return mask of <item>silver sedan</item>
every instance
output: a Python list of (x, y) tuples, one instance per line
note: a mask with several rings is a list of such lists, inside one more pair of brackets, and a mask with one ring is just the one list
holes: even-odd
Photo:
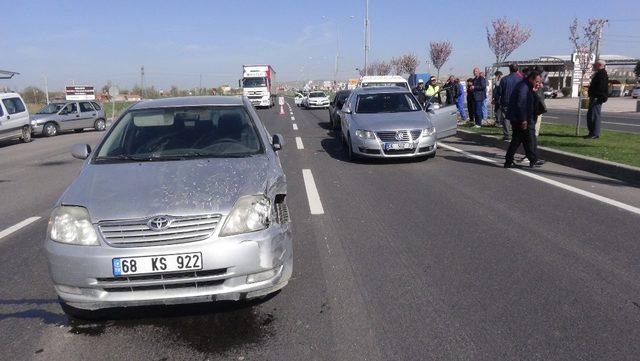
[(217, 300), (239, 300), (265, 296), (282, 288), (287, 284), (292, 272), (292, 234), (286, 202), (287, 186), (277, 153), (284, 143), (280, 135), (270, 136), (246, 97), (188, 97), (147, 101), (136, 104), (120, 117), (93, 152), (87, 144), (75, 145), (72, 151), (74, 157), (86, 160), (80, 173), (59, 200), (51, 216), (46, 241), (46, 251), (52, 279), (64, 311), (75, 317), (94, 317), (98, 309), (124, 306), (189, 303)]
[(437, 149), (437, 140), (455, 134), (457, 128), (455, 111), (449, 107), (437, 109), (428, 108), (425, 112), (416, 99), (407, 89), (398, 87), (378, 87), (376, 88), (358, 88), (352, 92), (339, 112), (343, 140), (346, 145), (347, 153), (350, 160), (359, 157), (375, 157), (379, 158), (402, 157), (434, 157)]

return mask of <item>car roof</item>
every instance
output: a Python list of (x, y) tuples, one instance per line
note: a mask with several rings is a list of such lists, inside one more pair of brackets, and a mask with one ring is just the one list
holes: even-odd
[(182, 97), (166, 98), (140, 101), (131, 107), (131, 110), (146, 109), (169, 107), (207, 106), (240, 106), (244, 104), (242, 96), (191, 96), (187, 97)]
[(19, 97), (20, 95), (18, 93), (14, 92), (9, 92), (3, 93), (5, 92), (0, 92), (0, 97), (6, 98), (7, 97)]
[(369, 94), (390, 93), (407, 93), (409, 92), (406, 88), (397, 86), (385, 86), (383, 87), (364, 87), (356, 88), (353, 92), (357, 94)]
[(360, 81), (363, 82), (406, 82), (408, 81), (401, 76), (397, 75), (387, 75), (385, 76), (365, 76), (361, 77)]

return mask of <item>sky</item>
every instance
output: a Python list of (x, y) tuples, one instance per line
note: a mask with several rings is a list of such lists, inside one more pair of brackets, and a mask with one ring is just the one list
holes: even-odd
[[(46, 75), (50, 90), (60, 90), (71, 83), (100, 87), (109, 81), (124, 89), (140, 83), (140, 66), (145, 66), (145, 84), (166, 90), (173, 85), (185, 88), (203, 86), (237, 85), (244, 64), (271, 64), (277, 72), (277, 81), (301, 81), (311, 79), (333, 79), (337, 48), (340, 53), (338, 79), (356, 78), (356, 68), (363, 66), (363, 31), (365, 0), (303, 0), (117, 1), (92, 2), (80, 1), (28, 1), (0, 0), (2, 15), (0, 43), (0, 69), (20, 72), (11, 80), (0, 80), (0, 86), (18, 90), (30, 85), (43, 88)], [(384, 61), (405, 53), (414, 53), (422, 60), (418, 71), (427, 71), (428, 45), (431, 41), (451, 41), (454, 51), (440, 73), (468, 75), (474, 66), (485, 67), (494, 61), (486, 40), (486, 28), (494, 18), (503, 17), (531, 28), (532, 37), (508, 59), (523, 59), (546, 55), (569, 55), (571, 51), (567, 28), (574, 17), (584, 22), (591, 17), (607, 18), (611, 22), (605, 27), (601, 53), (640, 57), (640, 16), (638, 0), (587, 1), (565, 0), (527, 2), (528, 6), (505, 6), (506, 1), (406, 1), (369, 0), (370, 36), (370, 60)], [(531, 5), (540, 11), (532, 14)]]

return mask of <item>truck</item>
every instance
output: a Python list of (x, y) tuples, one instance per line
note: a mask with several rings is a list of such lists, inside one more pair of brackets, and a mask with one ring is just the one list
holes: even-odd
[(272, 66), (268, 65), (243, 65), (243, 77), (241, 81), (241, 86), (243, 90), (243, 95), (247, 96), (251, 103), (256, 107), (271, 107), (275, 105), (276, 90), (275, 79), (276, 73)]

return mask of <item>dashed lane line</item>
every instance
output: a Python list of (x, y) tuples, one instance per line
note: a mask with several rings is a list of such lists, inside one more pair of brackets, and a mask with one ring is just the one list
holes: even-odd
[(0, 231), (0, 241), (4, 238), (31, 224), (36, 221), (40, 219), (42, 217), (34, 216), (36, 217), (31, 217), (24, 220), (2, 231)]
[(309, 205), (311, 215), (317, 215), (324, 214), (324, 210), (320, 198), (312, 173), (310, 169), (303, 169), (302, 172)]
[(293, 116), (291, 116), (291, 120), (294, 121), (295, 121), (295, 117)]
[(294, 123), (292, 124), (293, 130), (298, 130), (298, 127), (296, 123)]
[[(562, 183), (546, 177), (541, 176), (537, 174), (519, 169), (509, 168), (512, 171), (533, 179), (546, 183), (571, 192), (587, 197), (618, 208), (640, 215), (640, 208), (635, 207), (594, 193), (583, 190), (579, 188)], [(500, 166), (500, 163), (492, 159), (476, 155), (449, 145), (438, 143), (438, 146), (452, 151), (460, 153), (470, 158)]]
[(295, 137), (295, 138), (297, 149), (301, 150), (304, 149), (304, 146), (301, 138), (299, 137)]

